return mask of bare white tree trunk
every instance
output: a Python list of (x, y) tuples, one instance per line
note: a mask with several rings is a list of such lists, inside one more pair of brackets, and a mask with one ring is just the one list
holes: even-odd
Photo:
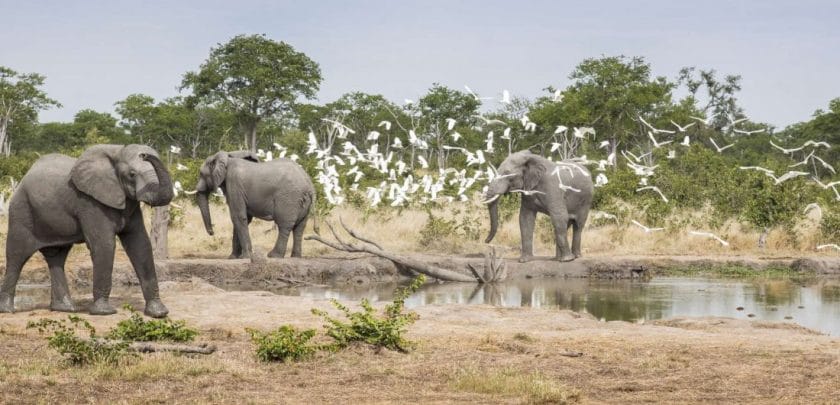
[(168, 258), (168, 225), (170, 216), (169, 205), (161, 207), (154, 207), (152, 219), (150, 237), (153, 250), (153, 255), (155, 259), (162, 260)]

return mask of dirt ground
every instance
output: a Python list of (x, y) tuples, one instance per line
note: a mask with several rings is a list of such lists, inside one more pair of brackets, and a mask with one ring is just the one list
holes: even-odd
[[(162, 282), (162, 296), (174, 319), (183, 319), (201, 331), (198, 341), (215, 343), (219, 349), (214, 355), (193, 357), (169, 354), (149, 354), (116, 369), (102, 366), (68, 367), (34, 330), (25, 329), (26, 322), (44, 317), (59, 319), (66, 315), (42, 310), (0, 315), (0, 403), (304, 403), (446, 403), (457, 402), (504, 403), (574, 402), (597, 403), (659, 402), (826, 403), (837, 401), (840, 384), (840, 339), (790, 324), (717, 318), (673, 319), (644, 324), (598, 321), (584, 314), (547, 309), (512, 309), (483, 306), (425, 306), (416, 310), (421, 319), (409, 329), (409, 338), (417, 342), (417, 349), (407, 354), (373, 350), (361, 346), (294, 364), (267, 364), (258, 362), (244, 328), (272, 329), (282, 324), (319, 328), (322, 322), (310, 313), (311, 308), (329, 309), (329, 302), (302, 297), (288, 297), (260, 291), (227, 292), (196, 278), (188, 282)], [(100, 331), (127, 317), (123, 310), (117, 316), (89, 317)], [(127, 300), (142, 309), (139, 291)], [(582, 352), (579, 358), (563, 354)]]

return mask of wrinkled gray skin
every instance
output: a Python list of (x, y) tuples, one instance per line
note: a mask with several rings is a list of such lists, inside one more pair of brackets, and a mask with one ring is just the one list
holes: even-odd
[(77, 310), (70, 296), (64, 269), (65, 260), (73, 244), (86, 243), (90, 251), (93, 264), (93, 303), (89, 310), (91, 315), (107, 315), (117, 312), (109, 303), (116, 238), (120, 240), (136, 272), (146, 302), (145, 315), (162, 318), (169, 312), (160, 300), (151, 244), (145, 228), (139, 201), (155, 206), (164, 206), (172, 200), (173, 191), (170, 177), (154, 149), (141, 145), (97, 145), (88, 149), (77, 159), (58, 154), (45, 155), (36, 161), (21, 181), (10, 202), (8, 234), (6, 246), (6, 272), (0, 292), (0, 312), (13, 312), (15, 289), (22, 268), (35, 251), (40, 251), (47, 261), (51, 280), (51, 310), (73, 312)]
[[(566, 169), (561, 166), (560, 175), (563, 185), (580, 190), (580, 192), (562, 190), (557, 175), (551, 175), (557, 165), (551, 161), (528, 151), (522, 151), (512, 154), (502, 162), (498, 169), (498, 177), (489, 184), (486, 196), (486, 201), (515, 190), (536, 191), (530, 195), (523, 193), (519, 216), (521, 239), (521, 253), (520, 262), (526, 262), (533, 259), (533, 238), (536, 214), (540, 212), (549, 216), (554, 228), (556, 244), (556, 260), (569, 261), (581, 256), (581, 234), (587, 219), (592, 200), (593, 188), (591, 177), (587, 169), (578, 165), (586, 174), (574, 168)], [(491, 230), (485, 243), (492, 241), (498, 228), (498, 198), (488, 204), (491, 221)], [(567, 237), (568, 227), (573, 227), (573, 238), (570, 250)]]
[(289, 159), (283, 158), (261, 163), (255, 154), (248, 152), (230, 152), (220, 151), (206, 159), (200, 170), (200, 176), (197, 187), (197, 202), (201, 212), (206, 230), (212, 236), (214, 232), (207, 198), (216, 188), (220, 188), (225, 196), (234, 229), (231, 258), (250, 258), (253, 263), (264, 260), (255, 256), (252, 247), (248, 226), (254, 217), (275, 222), (279, 230), (275, 246), (269, 253), (269, 257), (281, 258), (285, 256), (289, 235), (293, 233), (292, 257), (301, 257), (302, 238), (310, 210), (314, 200), (315, 190), (309, 177), (300, 165)]

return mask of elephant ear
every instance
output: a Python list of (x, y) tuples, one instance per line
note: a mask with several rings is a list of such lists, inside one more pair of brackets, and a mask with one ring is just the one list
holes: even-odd
[(523, 176), (523, 189), (528, 191), (536, 189), (540, 182), (543, 175), (544, 175), (546, 168), (536, 159), (532, 157), (526, 161)]
[(119, 151), (123, 147), (116, 145), (99, 145), (87, 149), (79, 158), (72, 168), (70, 175), (71, 181), (78, 190), (92, 197), (101, 203), (113, 208), (120, 209), (125, 209), (125, 193), (120, 182), (114, 162)]
[(250, 151), (236, 151), (234, 152), (230, 152), (228, 155), (233, 158), (238, 158), (251, 161), (257, 163), (259, 163), (259, 156), (254, 153)]
[(223, 151), (218, 153), (214, 156), (213, 161), (214, 163), (211, 172), (211, 176), (215, 187), (220, 187), (223, 182), (225, 181), (227, 169), (227, 165), (229, 158), (229, 154)]

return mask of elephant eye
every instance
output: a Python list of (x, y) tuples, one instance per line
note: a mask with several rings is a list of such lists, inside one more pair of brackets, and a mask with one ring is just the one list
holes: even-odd
[(134, 178), (136, 176), (136, 172), (133, 170), (132, 170), (129, 172), (129, 176), (130, 178)]

